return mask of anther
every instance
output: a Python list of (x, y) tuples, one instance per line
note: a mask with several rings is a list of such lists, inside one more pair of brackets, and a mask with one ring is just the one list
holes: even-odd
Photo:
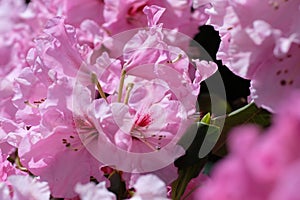
[(182, 58), (182, 54), (179, 54), (174, 60), (170, 60), (166, 62), (168, 63), (174, 63), (178, 61)]
[(23, 104), (25, 104), (30, 107), (34, 108), (38, 108), (39, 106), (39, 104), (36, 105), (32, 104), (27, 100), (23, 102), (25, 103)]

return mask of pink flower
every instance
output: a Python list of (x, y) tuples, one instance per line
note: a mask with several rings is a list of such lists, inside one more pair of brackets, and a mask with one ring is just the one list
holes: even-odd
[[(99, 169), (100, 164), (87, 150), (78, 135), (78, 131), (85, 130), (87, 134), (91, 135), (97, 132), (92, 125), (88, 123), (84, 117), (78, 115), (83, 113), (72, 113), (72, 82), (66, 78), (57, 80), (49, 89), (47, 93), (47, 99), (42, 103), (38, 109), (41, 114), (41, 119), (38, 125), (30, 128), (26, 135), (22, 140), (19, 146), (19, 154), (21, 162), (30, 172), (37, 176), (42, 180), (48, 182), (52, 195), (56, 197), (71, 198), (75, 196), (74, 186), (79, 182), (84, 183), (89, 182), (91, 175), (101, 181), (102, 176)], [(84, 95), (85, 98), (91, 95)], [(76, 119), (76, 127), (74, 121)]]
[[(104, 99), (94, 100), (89, 109), (88, 115), (91, 120), (97, 129), (99, 133), (95, 146), (90, 149), (97, 158), (107, 165), (114, 166), (127, 172), (131, 172), (136, 169), (136, 172), (148, 172), (151, 168), (159, 169), (169, 164), (177, 157), (181, 154), (178, 147), (175, 147), (173, 142), (177, 140), (181, 132), (180, 126), (184, 126), (184, 122), (186, 118), (184, 111), (179, 102), (170, 99), (163, 93), (155, 99), (149, 98), (150, 93), (146, 89), (154, 90), (155, 82), (149, 82), (148, 88), (139, 87), (138, 84), (132, 92), (131, 97), (129, 97), (128, 104), (112, 102), (108, 104)], [(166, 108), (167, 113), (161, 115), (160, 110)], [(158, 84), (156, 87), (162, 87), (156, 90), (162, 92), (164, 88)], [(126, 162), (123, 162), (122, 157), (127, 156)], [(180, 114), (175, 115), (178, 109)], [(140, 94), (146, 94), (145, 98)], [(148, 156), (143, 154), (149, 152)], [(116, 156), (113, 157), (109, 156), (112, 154)], [(165, 159), (161, 160), (164, 155)], [(160, 158), (156, 157), (160, 154)], [(172, 143), (173, 145), (166, 146)], [(110, 152), (109, 154), (104, 152)]]
[[(160, 149), (165, 146), (175, 137), (181, 137), (176, 135), (181, 124), (184, 124), (187, 116), (180, 102), (172, 100), (170, 92), (171, 92), (165, 83), (159, 80), (154, 80), (152, 81), (140, 82), (136, 83), (134, 88), (132, 89), (131, 94), (128, 100), (128, 105), (120, 103), (111, 103), (111, 116), (115, 122), (118, 128), (114, 140), (115, 144), (125, 150), (142, 153)], [(161, 113), (160, 110), (165, 110), (165, 113)], [(112, 134), (108, 132), (104, 134)], [(151, 94), (157, 94), (154, 96)]]
[(278, 182), (279, 182), (275, 187), (273, 193), (272, 193), (270, 198), (273, 200), (288, 199), (286, 200), (298, 199), (299, 197), (299, 191), (298, 189), (300, 185), (299, 178), (298, 179), (300, 171), (299, 169), (300, 167), (300, 162), (298, 162), (294, 164), (290, 166), (289, 165), (289, 170), (287, 171), (280, 177)]
[(141, 28), (147, 26), (147, 19), (143, 13), (143, 9), (149, 6), (153, 8), (156, 7), (156, 9), (160, 7), (166, 9), (165, 13), (161, 19), (161, 23), (162, 22), (166, 28), (170, 29), (177, 30), (192, 37), (196, 34), (198, 30), (198, 26), (205, 24), (208, 18), (208, 17), (203, 11), (205, 10), (201, 7), (195, 9), (194, 12), (191, 12), (192, 2), (188, 0), (175, 3), (167, 0), (161, 1), (144, 0), (142, 1), (109, 1), (105, 1), (104, 10), (104, 18), (106, 22), (103, 26), (113, 34), (119, 33), (123, 31), (129, 30), (135, 28)]
[(66, 23), (74, 26), (77, 27), (86, 19), (92, 20), (93, 21), (100, 25), (104, 22), (103, 16), (101, 11), (103, 10), (104, 5), (103, 1), (93, 0), (85, 1), (87, 0), (77, 1), (68, 1), (64, 0), (64, 16), (66, 16)]
[(7, 159), (8, 155), (6, 154), (2, 154), (6, 152), (4, 152), (3, 153), (2, 148), (1, 146), (0, 153), (1, 153), (0, 160), (0, 182), (6, 182), (8, 177), (12, 175), (21, 174), (22, 174), (20, 170), (19, 172)]
[(109, 47), (110, 46), (104, 43), (105, 41), (109, 41), (109, 33), (98, 24), (94, 21), (89, 19), (85, 19), (87, 20), (82, 21), (79, 28), (77, 28), (77, 35), (78, 41), (80, 45), (84, 45), (85, 44), (89, 46), (90, 48), (98, 50), (102, 48), (100, 47), (104, 47), (108, 46)]
[(79, 45), (76, 36), (76, 30), (73, 26), (69, 25), (65, 25), (63, 18), (57, 17), (48, 21), (47, 25), (44, 30), (44, 34), (41, 35), (35, 39), (36, 43), (36, 47), (37, 54), (40, 58), (45, 66), (49, 68), (54, 69), (61, 74), (65, 74), (69, 76), (75, 77), (78, 70), (83, 62), (83, 61), (88, 50), (85, 49)]
[(211, 181), (207, 183), (193, 194), (195, 198), (208, 200), (211, 199), (250, 199), (256, 199), (260, 200), (267, 199), (292, 199), (299, 194), (296, 188), (299, 184), (299, 180), (296, 178), (299, 174), (300, 154), (299, 148), (300, 134), (299, 136), (300, 121), (299, 108), (300, 110), (299, 97), (299, 91), (297, 91), (279, 108), (280, 112), (275, 116), (273, 125), (266, 130), (264, 134), (259, 135), (261, 131), (254, 127), (241, 127), (234, 130), (231, 136), (229, 145), (231, 152), (221, 163), (217, 165), (213, 173)]
[[(195, 111), (195, 106), (200, 87), (199, 83), (214, 73), (218, 67), (213, 63), (195, 59), (193, 66), (184, 50), (169, 44), (161, 25), (156, 25), (164, 9), (157, 6), (145, 6), (144, 11), (147, 15), (149, 23), (149, 29), (132, 32), (124, 37), (111, 39), (117, 44), (119, 49), (111, 49), (110, 54), (104, 53), (97, 57), (99, 53), (96, 49), (91, 56), (95, 63), (81, 69), (79, 82), (84, 86), (79, 90), (90, 90), (90, 95), (94, 95), (94, 88), (98, 90), (101, 98), (87, 102), (88, 108), (86, 116), (95, 127), (99, 134), (86, 146), (97, 159), (109, 166), (128, 172), (142, 173), (160, 169), (172, 163), (178, 156), (182, 155), (182, 149), (176, 143), (186, 129), (192, 122), (191, 116)], [(93, 85), (88, 84), (91, 77)], [(126, 163), (122, 158), (128, 157)], [(166, 111), (161, 114), (161, 110)], [(139, 158), (142, 154), (143, 159)]]
[[(296, 64), (300, 61), (297, 55), (300, 49), (298, 44), (293, 42), (289, 45), (287, 53), (286, 52), (285, 56), (279, 58), (274, 56), (267, 58), (265, 58), (263, 62), (261, 62), (262, 67), (259, 68), (252, 79), (250, 88), (251, 94), (251, 99), (253, 99), (257, 105), (261, 106), (269, 110), (274, 111), (278, 111), (277, 109), (280, 102), (284, 100), (284, 97), (289, 95), (294, 89), (299, 89), (300, 85), (300, 81), (298, 78), (299, 68)], [(266, 89), (269, 92), (266, 95)]]
[[(50, 193), (48, 185), (46, 182), (39, 182), (35, 179), (32, 178), (28, 176), (12, 176), (8, 178), (9, 182), (13, 185), (13, 200), (30, 198), (37, 199), (48, 199), (50, 195)], [(23, 187), (26, 185), (28, 187)]]
[[(124, 46), (124, 58), (125, 64), (124, 68), (128, 74), (143, 78), (149, 80), (157, 78), (166, 81), (172, 91), (179, 101), (181, 101), (184, 105), (189, 114), (191, 114), (195, 111), (194, 103), (195, 103), (200, 90), (200, 82), (212, 75), (217, 69), (217, 65), (214, 63), (196, 59), (190, 62), (189, 58), (183, 50), (168, 43), (165, 40), (167, 36), (162, 28), (153, 26), (149, 31), (141, 30), (130, 39)], [(146, 7), (145, 10), (150, 9)]]
[(95, 183), (88, 183), (84, 185), (82, 184), (77, 184), (75, 188), (75, 190), (79, 195), (82, 200), (96, 200), (100, 199), (107, 200), (116, 200), (116, 196), (112, 192), (108, 191), (106, 187), (105, 186), (105, 182), (101, 182), (96, 185)]
[(24, 129), (27, 127), (23, 127), (24, 125), (24, 123), (17, 124), (17, 123), (12, 120), (0, 117), (0, 141), (1, 153), (6, 156), (14, 152), (15, 150), (18, 146), (25, 134), (24, 133)]
[(25, 199), (40, 200), (48, 200), (50, 197), (50, 193), (48, 185), (46, 182), (41, 182), (36, 179), (29, 176), (13, 175), (7, 178), (9, 183), (5, 184), (4, 182), (0, 182), (0, 195), (1, 199), (10, 200), (21, 200)]
[[(17, 147), (21, 163), (29, 172), (38, 177), (37, 179), (14, 177), (9, 179), (11, 186), (0, 184), (0, 192), (4, 199), (19, 199), (34, 198), (49, 199), (50, 191), (53, 197), (64, 198), (78, 198), (77, 192), (84, 198), (89, 198), (90, 192), (86, 193), (82, 188), (88, 187), (94, 190), (101, 188), (100, 196), (107, 195), (114, 199), (113, 195), (106, 190), (104, 185), (78, 185), (74, 191), (75, 185), (88, 183), (92, 176), (101, 182), (103, 177), (99, 167), (105, 164), (125, 171), (138, 173), (130, 176), (131, 181), (144, 173), (155, 170), (164, 181), (169, 181), (176, 176), (173, 160), (183, 154), (183, 149), (176, 144), (188, 125), (192, 122), (191, 116), (195, 111), (196, 98), (199, 93), (199, 83), (216, 71), (216, 65), (195, 59), (193, 67), (184, 49), (167, 43), (176, 36), (167, 37), (162, 28), (161, 22), (171, 29), (173, 34), (179, 30), (187, 33), (191, 36), (198, 31), (198, 25), (207, 21), (207, 15), (202, 13), (204, 7), (191, 11), (192, 1), (173, 2), (169, 1), (156, 2), (161, 6), (152, 5), (156, 1), (100, 1), (92, 0), (84, 2), (32, 0), (27, 7), (22, 1), (5, 3), (1, 2), (0, 6), (5, 5), (13, 14), (8, 13), (2, 9), (7, 19), (2, 23), (6, 25), (0, 31), (0, 53), (2, 57), (0, 74), (2, 78), (0, 84), (1, 99), (0, 104), (0, 139), (3, 156), (1, 177), (4, 181), (11, 174), (10, 165), (4, 158)], [(140, 178), (135, 185), (136, 191), (135, 199), (150, 197), (161, 199), (167, 198), (165, 184), (153, 176)], [(120, 52), (114, 46), (118, 41), (108, 35), (132, 28), (144, 27), (148, 24), (149, 28), (133, 36), (129, 42), (125, 41), (125, 48), (121, 45)], [(150, 191), (142, 186), (152, 181), (157, 183), (155, 191)], [(93, 150), (105, 155), (103, 164), (97, 155)], [(17, 182), (31, 186), (25, 188)], [(144, 64), (148, 67), (138, 68)], [(121, 84), (126, 85), (125, 91)], [(146, 71), (150, 73), (143, 77)], [(168, 15), (162, 16), (163, 11)]]
[[(131, 199), (132, 200), (150, 199), (157, 200), (168, 200), (167, 195), (167, 189), (165, 183), (158, 178), (157, 176), (150, 174), (149, 175), (145, 175), (140, 177), (133, 186), (136, 191)], [(148, 186), (152, 185), (151, 186), (151, 187)]]
[[(244, 1), (230, 0), (222, 4), (212, 3), (213, 7), (207, 11), (211, 13), (210, 23), (214, 25), (216, 29), (220, 31), (222, 39), (218, 56), (233, 72), (242, 77), (251, 80), (251, 91), (250, 100), (253, 100), (256, 104), (269, 110), (276, 113), (278, 106), (285, 96), (292, 90), (300, 86), (295, 77), (298, 72), (297, 65), (299, 61), (296, 55), (299, 50), (300, 39), (299, 20), (300, 14), (298, 1)], [(269, 91), (267, 96), (263, 91)], [(293, 20), (289, 19), (293, 16)]]

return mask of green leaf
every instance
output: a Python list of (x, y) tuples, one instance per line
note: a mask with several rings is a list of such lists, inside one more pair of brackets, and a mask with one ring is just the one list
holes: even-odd
[[(178, 143), (186, 150), (186, 154), (182, 156), (177, 159), (174, 164), (178, 169), (178, 178), (172, 184), (172, 199), (179, 200), (184, 193), (186, 187), (190, 181), (192, 179), (198, 176), (205, 164), (207, 160), (207, 155), (212, 149), (217, 140), (220, 133), (218, 127), (209, 125), (201, 122), (197, 122), (190, 127)], [(211, 144), (205, 144), (206, 142)], [(215, 141), (214, 143), (211, 141)]]
[(206, 124), (210, 124), (211, 116), (209, 112), (201, 119), (201, 123), (202, 122)]
[[(259, 108), (253, 103), (251, 103), (231, 113), (224, 117), (218, 117), (211, 120), (211, 124), (213, 124), (222, 128), (221, 135), (219, 140), (215, 146), (213, 150), (213, 153), (219, 156), (223, 156), (227, 154), (226, 145), (226, 140), (229, 132), (232, 128), (240, 125), (249, 124), (255, 124), (260, 126), (264, 128), (269, 126), (271, 122), (271, 113), (264, 109), (260, 108)], [(222, 123), (225, 118), (225, 122), (223, 128), (222, 127)]]
[(126, 196), (127, 195), (126, 186), (125, 182), (122, 179), (122, 172), (116, 170), (111, 174), (110, 174), (108, 178), (110, 182), (110, 184), (111, 186), (107, 189), (112, 192), (116, 195), (118, 200), (124, 199)]

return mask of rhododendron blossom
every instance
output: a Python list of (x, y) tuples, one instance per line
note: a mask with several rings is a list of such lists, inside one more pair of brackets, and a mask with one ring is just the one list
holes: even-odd
[[(256, 104), (265, 108), (276, 113), (276, 108), (284, 96), (289, 94), (295, 88), (299, 88), (299, 84), (295, 76), (299, 73), (298, 66), (299, 58), (296, 56), (299, 51), (300, 38), (299, 21), (296, 19), (300, 17), (299, 5), (299, 1), (241, 1), (229, 0), (222, 3), (215, 1), (212, 2), (212, 8), (207, 9), (207, 14), (211, 13), (210, 21), (220, 32), (222, 40), (218, 54), (220, 59), (235, 73), (244, 78), (251, 80), (251, 89), (250, 100), (254, 100)], [(292, 20), (288, 17), (284, 17), (288, 11), (290, 16), (294, 16)], [(268, 93), (264, 92), (267, 89)]]
[(29, 176), (13, 175), (8, 177), (8, 181), (7, 183), (3, 182), (0, 182), (0, 195), (1, 199), (10, 200), (32, 199), (35, 200), (39, 199), (44, 200), (48, 200), (50, 197), (50, 193), (49, 188), (46, 182), (41, 182)]
[[(299, 86), (299, 21), (299, 1), (217, 0), (84, 0), (75, 1), (69, 0), (0, 0), (0, 200), (26, 200), (63, 199), (67, 200), (114, 199), (208, 199), (291, 199), (298, 196), (294, 185), (298, 185), (299, 163), (297, 131), (299, 124), (298, 95), (296, 90)], [(246, 95), (238, 96), (245, 91), (231, 91), (227, 84), (225, 90), (222, 78), (231, 84), (241, 80), (238, 76), (251, 81), (245, 88)], [(237, 129), (229, 141), (230, 153), (223, 159), (227, 153), (226, 144), (229, 130), (238, 125), (248, 123), (260, 124), (265, 130), (249, 127)], [(214, 165), (218, 159), (222, 159), (210, 179), (210, 165)], [(280, 108), (281, 102), (291, 94), (295, 96), (289, 99), (291, 106), (286, 103)], [(234, 73), (223, 77), (219, 74), (227, 73), (222, 62)], [(249, 105), (244, 98), (249, 95)], [(273, 125), (270, 119), (274, 113)], [(266, 132), (262, 137), (259, 132)]]
[[(165, 35), (161, 26), (157, 24), (163, 12), (159, 12), (160, 8), (153, 6), (143, 8), (147, 15), (149, 23), (149, 30), (139, 30), (125, 43), (119, 47), (124, 54), (121, 58), (109, 58), (105, 52), (97, 58), (95, 64), (83, 65), (78, 74), (78, 82), (87, 88), (77, 85), (75, 94), (80, 94), (80, 90), (85, 90), (90, 98), (85, 100), (85, 105), (91, 104), (87, 108), (86, 115), (98, 131), (99, 135), (93, 135), (93, 139), (85, 134), (81, 136), (88, 149), (102, 162), (129, 172), (145, 172), (151, 169), (156, 170), (164, 167), (183, 153), (178, 146), (172, 151), (183, 132), (194, 120), (190, 117), (195, 111), (196, 98), (199, 93), (199, 83), (215, 72), (216, 66), (213, 62), (204, 63), (198, 60), (194, 60), (195, 64), (191, 64), (188, 57), (184, 51), (177, 47), (173, 47), (164, 41)], [(143, 156), (139, 158), (137, 154), (126, 154), (126, 151), (134, 153), (150, 153), (148, 158)], [(119, 155), (113, 158), (104, 153), (104, 149)], [(128, 165), (121, 160), (123, 156), (128, 157)], [(96, 90), (100, 99), (93, 99)], [(74, 99), (76, 104), (83, 99)], [(88, 84), (88, 75), (92, 81)], [(118, 40), (120, 36), (111, 40)], [(124, 63), (122, 69), (120, 63)], [(161, 110), (166, 110), (162, 114)], [(164, 146), (168, 149), (163, 150)]]

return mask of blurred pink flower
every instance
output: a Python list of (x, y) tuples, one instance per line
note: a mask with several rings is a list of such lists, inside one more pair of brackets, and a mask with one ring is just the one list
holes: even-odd
[(76, 27), (76, 28), (79, 27), (82, 22), (87, 19), (91, 20), (95, 22), (100, 25), (104, 22), (104, 20), (103, 15), (101, 11), (103, 11), (104, 3), (103, 1), (95, 0), (88, 0), (75, 1), (63, 0), (64, 3), (63, 8), (64, 15), (66, 18), (66, 23)]
[(263, 135), (260, 135), (260, 130), (255, 127), (241, 127), (234, 130), (229, 140), (230, 154), (221, 163), (217, 165), (212, 175), (212, 179), (194, 193), (194, 198), (206, 200), (215, 199), (225, 200), (246, 199), (268, 200), (279, 199), (298, 199), (299, 195), (298, 186), (299, 188), (300, 158), (299, 142), (300, 140), (299, 130), (300, 126), (300, 117), (299, 90), (284, 102), (279, 109), (280, 111), (274, 118), (272, 126), (265, 131)]

